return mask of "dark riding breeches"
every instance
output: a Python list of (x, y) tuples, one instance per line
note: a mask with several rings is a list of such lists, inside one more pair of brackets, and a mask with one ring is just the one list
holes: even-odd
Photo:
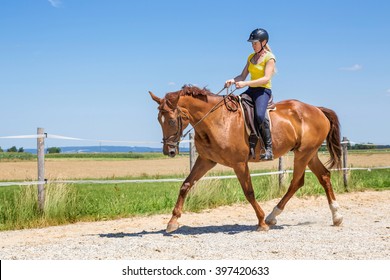
[(272, 92), (271, 90), (266, 88), (260, 87), (249, 87), (244, 93), (248, 94), (252, 99), (252, 100), (255, 104), (255, 111), (256, 119), (259, 125), (263, 123), (270, 98), (271, 98)]

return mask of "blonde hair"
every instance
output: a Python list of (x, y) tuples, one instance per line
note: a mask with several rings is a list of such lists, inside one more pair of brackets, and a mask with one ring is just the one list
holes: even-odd
[[(268, 43), (264, 46), (265, 51), (266, 49), (267, 51), (272, 53), (272, 50)], [(277, 69), (275, 65), (274, 69), (273, 74), (276, 74), (277, 73)]]
[(269, 52), (272, 52), (271, 48), (268, 43), (263, 47)]

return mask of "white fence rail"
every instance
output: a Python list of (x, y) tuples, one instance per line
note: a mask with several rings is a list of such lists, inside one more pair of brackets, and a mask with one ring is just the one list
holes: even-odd
[[(101, 184), (144, 183), (169, 182), (183, 182), (185, 178), (156, 179), (145, 179), (123, 180), (57, 180), (49, 181), (45, 179), (44, 154), (45, 138), (68, 140), (89, 141), (114, 143), (143, 144), (155, 144), (160, 142), (144, 142), (128, 141), (106, 140), (100, 140), (79, 138), (45, 133), (43, 128), (38, 128), (36, 135), (3, 136), (0, 139), (37, 139), (38, 172), (38, 181), (8, 182), (0, 182), (0, 187), (17, 185), (19, 186), (38, 185), (38, 203), (41, 210), (43, 210), (45, 195), (44, 185), (48, 183), (61, 183), (84, 184)], [(347, 166), (348, 152), (347, 147), (350, 142), (345, 136), (341, 142), (343, 147), (342, 166), (344, 185), (346, 188), (348, 184), (348, 172), (352, 170), (365, 170), (370, 171), (376, 169), (390, 169), (390, 166), (382, 167), (358, 168), (348, 168)], [(252, 177), (260, 176), (279, 175), (279, 185), (283, 184), (285, 174), (294, 172), (291, 170), (283, 170), (283, 158), (279, 158), (279, 171), (251, 174)], [(194, 144), (194, 137), (190, 133), (190, 139), (181, 142), (190, 142), (190, 168), (192, 168), (196, 158), (196, 152)], [(225, 179), (237, 178), (235, 175), (227, 175), (225, 176), (213, 176), (203, 177), (202, 180)], [(306, 172), (311, 172), (310, 170), (306, 170)]]
[[(0, 182), (0, 187), (11, 186), (25, 186), (45, 184), (56, 184), (60, 183), (69, 184), (120, 184), (125, 183), (129, 184), (134, 183), (150, 183), (173, 182), (183, 182), (186, 178), (167, 178), (165, 179), (133, 179), (129, 180), (125, 179), (121, 180), (66, 180), (55, 180), (33, 181), (9, 182)], [(260, 173), (255, 173), (249, 175), (252, 177), (267, 176), (285, 174), (293, 173), (293, 170), (285, 170), (281, 171), (277, 171)], [(223, 176), (205, 176), (200, 180), (215, 180), (232, 179), (236, 178), (236, 175), (225, 175)], [(350, 168), (341, 169), (347, 171), (358, 170), (362, 170), (366, 171), (386, 169), (390, 169), (390, 166), (386, 166), (382, 167)], [(305, 173), (311, 173), (311, 170), (306, 170)]]

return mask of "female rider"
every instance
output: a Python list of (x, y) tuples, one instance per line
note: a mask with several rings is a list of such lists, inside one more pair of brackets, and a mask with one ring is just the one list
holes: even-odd
[[(255, 105), (255, 109), (256, 119), (260, 127), (261, 134), (265, 145), (265, 153), (259, 156), (263, 160), (272, 160), (273, 158), (271, 133), (269, 120), (265, 116), (268, 104), (272, 94), (271, 87), (271, 78), (275, 71), (275, 58), (268, 44), (269, 36), (267, 31), (261, 28), (257, 28), (251, 33), (248, 42), (252, 43), (254, 53), (250, 54), (242, 73), (233, 79), (230, 79), (225, 82), (225, 86), (228, 87), (233, 84), (235, 84), (236, 88), (250, 87), (244, 92), (251, 97)], [(246, 81), (248, 74), (250, 74), (250, 80)]]

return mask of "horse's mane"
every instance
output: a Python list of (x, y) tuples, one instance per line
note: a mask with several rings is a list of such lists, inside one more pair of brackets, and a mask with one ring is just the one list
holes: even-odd
[[(207, 102), (207, 97), (210, 96), (216, 96), (211, 91), (206, 88), (201, 89), (201, 88), (191, 85), (184, 85), (181, 90), (173, 92), (167, 93), (165, 97), (166, 100), (171, 104), (173, 104), (176, 99), (176, 103), (179, 96), (192, 96), (198, 99), (199, 99), (203, 100)], [(162, 104), (159, 106), (162, 108), (166, 105)]]
[(182, 96), (186, 95), (199, 96), (205, 96), (214, 95), (212, 92), (205, 87), (202, 89), (198, 87), (191, 85), (184, 85), (180, 91), (179, 92), (180, 95)]

